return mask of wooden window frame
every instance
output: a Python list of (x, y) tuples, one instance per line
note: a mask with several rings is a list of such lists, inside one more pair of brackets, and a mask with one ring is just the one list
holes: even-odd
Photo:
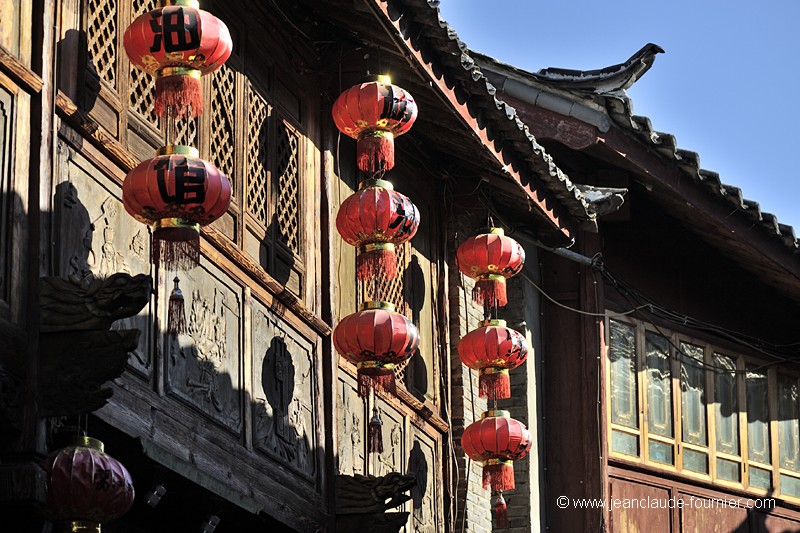
[[(620, 462), (632, 464), (725, 488), (737, 490), (762, 497), (770, 496), (796, 504), (800, 502), (800, 497), (782, 494), (780, 488), (780, 475), (787, 475), (800, 479), (800, 471), (792, 471), (780, 467), (778, 414), (778, 375), (788, 376), (800, 383), (800, 376), (794, 372), (772, 366), (766, 369), (770, 444), (770, 465), (749, 459), (746, 375), (745, 369), (763, 365), (765, 361), (718, 346), (711, 342), (651, 325), (642, 321), (607, 312), (605, 320), (605, 361), (609, 362), (611, 320), (634, 328), (636, 353), (634, 359), (636, 365), (638, 410), (638, 428), (634, 429), (612, 422), (610, 409), (612, 392), (610, 363), (605, 364), (605, 373), (606, 431), (609, 458)], [(736, 368), (736, 401), (739, 456), (717, 451), (717, 434), (715, 405), (716, 395), (715, 374), (709, 366), (704, 369), (706, 428), (706, 447), (682, 441), (683, 429), (681, 391), (681, 359), (675, 347), (682, 343), (692, 344), (703, 348), (703, 364), (714, 365), (714, 354), (732, 359)], [(654, 333), (671, 341), (669, 348), (673, 434), (672, 438), (650, 432), (646, 343), (646, 332)], [(638, 443), (638, 457), (613, 450), (612, 441), (614, 431), (635, 435)], [(708, 458), (708, 474), (685, 470), (683, 463), (685, 449), (705, 453)], [(650, 440), (672, 445), (673, 465), (662, 463), (650, 459)], [(717, 458), (739, 463), (739, 482), (719, 478), (717, 470)], [(770, 472), (772, 489), (768, 490), (750, 486), (750, 466)]]

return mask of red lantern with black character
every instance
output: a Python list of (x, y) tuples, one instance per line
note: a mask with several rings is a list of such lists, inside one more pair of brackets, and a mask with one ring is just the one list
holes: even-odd
[(509, 370), (517, 367), (526, 361), (528, 350), (528, 345), (524, 336), (520, 333), (507, 327), (504, 320), (491, 319), (481, 322), (480, 327), (468, 333), (459, 341), (458, 352), (463, 364), (470, 368), (480, 371), (479, 386), (479, 395), (484, 398), (497, 399), (502, 399), (511, 397)]
[(460, 245), (457, 251), (457, 261), (459, 270), (465, 275), (477, 281), (472, 293), (473, 299), (479, 304), (487, 306), (503, 306), (507, 305), (506, 279), (512, 277), (520, 272), (524, 266), (525, 256), (524, 249), (515, 239), (505, 236), (503, 228), (490, 228), (487, 232), (468, 239)]

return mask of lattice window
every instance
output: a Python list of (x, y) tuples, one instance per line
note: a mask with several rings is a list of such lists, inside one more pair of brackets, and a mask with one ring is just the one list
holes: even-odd
[[(153, 107), (155, 95), (155, 82), (153, 77), (145, 73), (139, 69), (132, 66), (130, 68), (130, 83), (129, 100), (130, 108), (136, 112), (157, 129), (159, 126), (159, 121), (154, 112)], [(132, 7), (132, 21), (144, 14), (156, 8), (156, 0), (133, 0)]]
[(277, 189), (278, 199), (276, 207), (276, 214), (278, 238), (290, 249), (296, 253), (300, 254), (300, 223), (299, 150), (300, 144), (299, 135), (281, 122), (278, 127), (277, 164)]
[(109, 83), (115, 89), (117, 85), (116, 73), (117, 61), (117, 14), (118, 4), (117, 0), (89, 0), (88, 7), (89, 20), (87, 36), (90, 59), (100, 79), (104, 80)]
[(195, 118), (191, 119), (179, 120), (176, 123), (175, 144), (187, 145), (192, 146), (197, 146), (197, 139), (199, 127), (199, 118)]
[(254, 91), (249, 91), (247, 137), (248, 141), (247, 158), (247, 171), (248, 179), (246, 195), (247, 209), (260, 223), (266, 227), (268, 222), (267, 201), (268, 175), (268, 148), (267, 144), (268, 138), (268, 118), (270, 111), (269, 105), (263, 97)]
[(212, 161), (231, 181), (232, 186), (235, 191), (234, 175), (235, 171), (234, 154), (235, 132), (235, 72), (225, 64), (223, 67), (213, 74), (211, 92), (211, 155)]

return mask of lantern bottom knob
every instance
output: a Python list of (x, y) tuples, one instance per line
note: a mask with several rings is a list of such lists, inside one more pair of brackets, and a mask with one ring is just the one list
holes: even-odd
[(101, 533), (101, 524), (99, 523), (88, 521), (72, 521), (68, 522), (63, 522), (56, 524), (55, 533)]

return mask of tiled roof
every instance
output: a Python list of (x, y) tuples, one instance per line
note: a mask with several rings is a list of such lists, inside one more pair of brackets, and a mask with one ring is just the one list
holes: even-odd
[(447, 80), (468, 93), (471, 105), (469, 109), (472, 116), (488, 129), (491, 138), (502, 140), (504, 148), (510, 147), (536, 176), (544, 186), (568, 211), (570, 215), (594, 225), (595, 216), (580, 190), (556, 164), (553, 159), (536, 140), (513, 107), (496, 97), (496, 89), (483, 74), (471, 55), (469, 48), (441, 15), (438, 0), (408, 1), (402, 7), (403, 13), (411, 13), (414, 21), (420, 23), (413, 30), (419, 33), (412, 37), (412, 44), (422, 36), (434, 49), (424, 51), (436, 53), (436, 63), (446, 68), (445, 79), (449, 78), (448, 71), (452, 74), (452, 80)]
[(603, 109), (617, 125), (667, 160), (699, 187), (705, 188), (718, 202), (725, 202), (763, 229), (766, 237), (779, 240), (792, 251), (800, 250), (800, 245), (791, 226), (779, 223), (775, 215), (761, 211), (758, 202), (744, 198), (740, 188), (722, 182), (718, 173), (701, 168), (699, 155), (695, 152), (679, 148), (676, 139), (672, 134), (656, 131), (648, 117), (633, 115), (630, 99), (625, 91), (651, 67), (657, 54), (664, 51), (656, 45), (648, 44), (623, 63), (602, 69), (582, 71), (551, 68), (532, 73), (506, 65), (489, 57), (473, 53), (486, 68), (496, 66), (545, 90), (570, 97), (596, 109)]

